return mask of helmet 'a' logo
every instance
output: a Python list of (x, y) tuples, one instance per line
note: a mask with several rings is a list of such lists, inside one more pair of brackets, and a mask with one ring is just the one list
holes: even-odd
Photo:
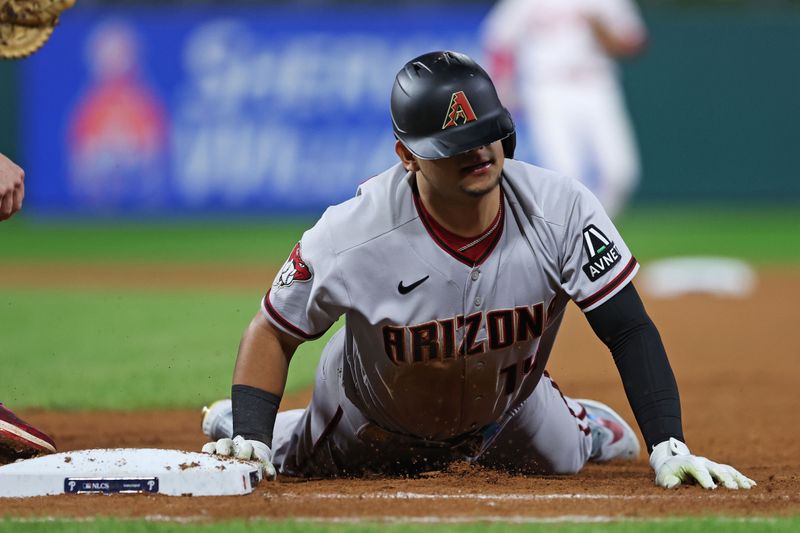
[(290, 256), (282, 268), (274, 284), (278, 288), (291, 286), (296, 281), (309, 281), (313, 276), (313, 272), (308, 264), (305, 263), (301, 256), (300, 242), (294, 248)]
[(477, 118), (468, 99), (463, 91), (459, 91), (452, 94), (450, 104), (448, 110), (442, 129), (445, 129), (477, 120)]

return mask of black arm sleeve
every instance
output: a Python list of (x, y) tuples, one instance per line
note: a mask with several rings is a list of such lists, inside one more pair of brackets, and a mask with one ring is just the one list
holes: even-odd
[(630, 283), (617, 294), (596, 309), (586, 313), (587, 320), (596, 334), (609, 348), (619, 372), (630, 404), (647, 445), (648, 452), (657, 444), (673, 437), (684, 442), (681, 419), (680, 401), (677, 385), (658, 331), (645, 310), (642, 302), (633, 284)]

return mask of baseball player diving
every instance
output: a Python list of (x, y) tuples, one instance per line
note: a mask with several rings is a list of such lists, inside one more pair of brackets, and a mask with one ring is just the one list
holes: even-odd
[[(587, 462), (639, 456), (637, 435), (619, 415), (602, 403), (565, 397), (545, 370), (567, 303), (572, 300), (582, 309), (595, 333), (610, 349), (649, 452), (657, 486), (670, 487), (695, 482), (706, 488), (748, 489), (756, 484), (733, 468), (693, 454), (684, 442), (678, 391), (661, 339), (631, 282), (639, 266), (598, 201), (579, 181), (513, 159), (515, 127), (486, 72), (469, 57), (455, 52), (432, 52), (411, 60), (397, 74), (391, 96), (391, 111), (399, 163), (361, 185), (353, 199), (329, 208), (293, 249), (241, 339), (230, 398), (205, 409), (202, 429), (212, 440), (202, 450), (211, 453), (261, 461), (268, 478), (283, 475), (317, 477), (407, 474), (436, 469), (459, 460), (515, 472), (553, 474), (577, 473)], [(343, 315), (347, 322), (324, 347), (309, 408), (278, 413), (290, 360), (300, 342), (319, 337)]]

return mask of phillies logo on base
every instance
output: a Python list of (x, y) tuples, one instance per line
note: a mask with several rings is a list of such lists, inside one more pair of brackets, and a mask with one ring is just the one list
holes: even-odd
[(471, 105), (463, 91), (459, 91), (452, 94), (450, 104), (448, 110), (442, 129), (445, 129), (459, 125), (459, 120), (462, 125), (478, 119)]
[(296, 281), (309, 281), (313, 276), (313, 272), (310, 266), (306, 264), (302, 258), (300, 245), (299, 241), (294, 248), (288, 259), (282, 268), (274, 285), (278, 288), (287, 287), (291, 285)]

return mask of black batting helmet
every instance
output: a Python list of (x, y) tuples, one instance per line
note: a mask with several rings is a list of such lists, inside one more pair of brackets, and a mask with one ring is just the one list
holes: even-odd
[(515, 128), (513, 120), (507, 109), (502, 106), (490, 77), (476, 62), (466, 55), (449, 51), (437, 51), (422, 55), (408, 62), (396, 76), (391, 96), (391, 113), (395, 135), (413, 154), (422, 159), (437, 159), (449, 157), (502, 139), (506, 157), (513, 157), (515, 141)]

